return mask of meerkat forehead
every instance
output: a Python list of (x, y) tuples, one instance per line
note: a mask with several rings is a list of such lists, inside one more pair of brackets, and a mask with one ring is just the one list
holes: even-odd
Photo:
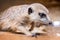
[(42, 4), (38, 3), (34, 3), (32, 4), (27, 8), (31, 7), (33, 10), (39, 11), (37, 10), (42, 10), (46, 12), (47, 13), (49, 13), (48, 9)]

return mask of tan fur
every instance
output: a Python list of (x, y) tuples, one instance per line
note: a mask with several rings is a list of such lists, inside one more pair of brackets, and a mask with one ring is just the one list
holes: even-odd
[[(44, 23), (44, 22), (40, 21), (41, 18), (40, 18), (40, 16), (38, 15), (39, 12), (44, 12), (47, 15), (46, 13), (49, 13), (48, 10), (42, 4), (39, 4), (39, 3), (30, 4), (30, 5), (19, 5), (19, 6), (13, 6), (13, 7), (11, 7), (5, 10), (4, 12), (2, 12), (1, 16), (0, 16), (0, 28), (1, 28), (1, 30), (10, 30), (10, 29), (13, 30), (14, 32), (21, 32), (29, 36), (31, 36), (34, 35), (34, 33), (36, 33), (36, 32), (34, 32), (36, 30), (36, 26), (39, 26), (39, 27), (37, 27), (38, 30), (40, 30), (41, 29), (41, 31), (36, 31), (39, 32), (39, 33), (42, 32), (43, 29), (44, 29), (44, 27), (42, 27), (42, 28), (40, 27), (41, 26), (41, 23)], [(31, 14), (31, 15), (28, 14), (28, 8), (31, 7), (33, 9), (34, 13)], [(45, 23), (49, 23), (50, 21), (50, 20)], [(29, 31), (29, 29), (32, 29), (32, 31)], [(32, 22), (34, 22), (34, 24), (31, 24)], [(39, 22), (38, 24), (37, 22)], [(44, 19), (43, 19), (44, 20)], [(43, 29), (42, 28), (43, 28)]]

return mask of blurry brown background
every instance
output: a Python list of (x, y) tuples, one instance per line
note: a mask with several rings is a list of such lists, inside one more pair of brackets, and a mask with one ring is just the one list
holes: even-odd
[(2, 11), (11, 6), (17, 5), (24, 4), (37, 3), (41, 3), (48, 7), (53, 6), (60, 6), (60, 0), (0, 0), (0, 11)]
[[(37, 3), (41, 3), (46, 6), (49, 10), (50, 11), (49, 15), (53, 21), (59, 20), (60, 22), (60, 0), (0, 0), (0, 12), (1, 12), (10, 7), (15, 5), (26, 4)], [(60, 37), (56, 35), (56, 33), (60, 33), (60, 27), (51, 27), (49, 26), (48, 34), (46, 35), (41, 35), (36, 38), (34, 37), (28, 37), (24, 35), (17, 34), (6, 32), (0, 32), (0, 40), (60, 40)]]

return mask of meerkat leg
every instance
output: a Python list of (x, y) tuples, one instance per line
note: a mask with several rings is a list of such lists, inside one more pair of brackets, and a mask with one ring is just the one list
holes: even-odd
[(24, 26), (19, 26), (18, 28), (17, 26), (17, 31), (21, 31), (22, 32), (26, 35), (29, 36), (33, 36), (34, 34), (33, 35), (30, 31), (29, 33), (29, 29), (28, 31)]
[(40, 28), (36, 27), (30, 32), (33, 33), (46, 33), (45, 29), (46, 29), (44, 26), (42, 27), (38, 27)]

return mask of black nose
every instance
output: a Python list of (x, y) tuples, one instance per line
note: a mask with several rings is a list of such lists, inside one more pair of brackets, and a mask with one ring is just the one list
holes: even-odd
[(52, 25), (52, 22), (49, 22), (49, 25)]

